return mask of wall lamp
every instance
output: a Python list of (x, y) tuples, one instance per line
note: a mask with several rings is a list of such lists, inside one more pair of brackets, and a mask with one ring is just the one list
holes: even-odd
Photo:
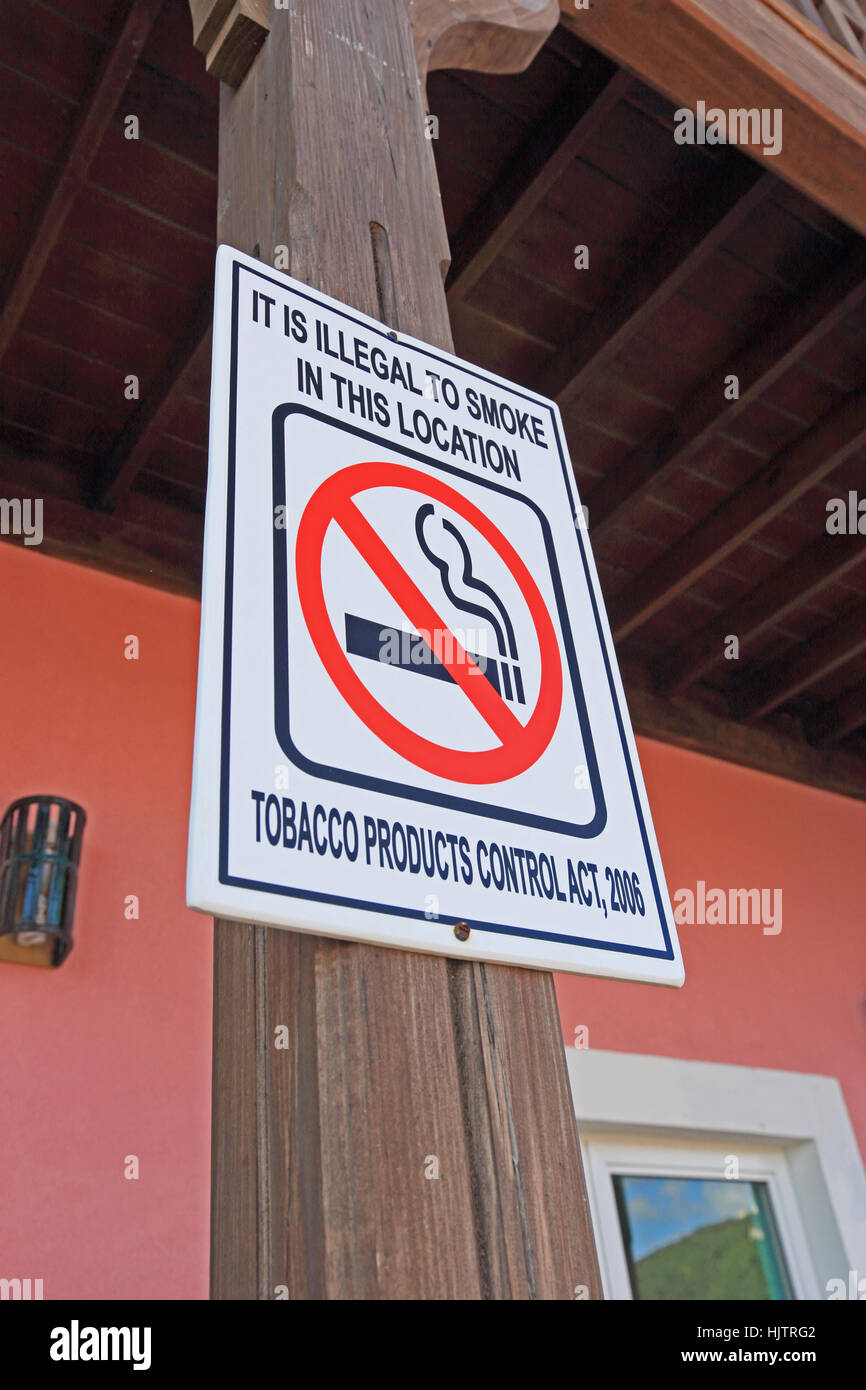
[(20, 798), (10, 805), (0, 823), (0, 961), (48, 967), (61, 966), (72, 948), (72, 933), (78, 869), (86, 814), (79, 805), (59, 797), (45, 795)]

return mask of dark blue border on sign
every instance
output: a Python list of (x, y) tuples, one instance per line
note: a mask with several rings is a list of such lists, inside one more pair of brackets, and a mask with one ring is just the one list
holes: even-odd
[[(229, 776), (236, 460), (239, 275), (241, 270), (319, 308), (319, 302), (313, 295), (285, 285), (264, 270), (251, 268), (236, 260), (232, 263), (232, 296), (227, 479), (227, 495), (220, 788), (219, 881), (224, 884), (283, 896), (406, 918), (427, 920), (423, 911), (231, 876), (228, 866), (229, 812)], [(572, 516), (621, 743), (665, 947), (661, 950), (475, 920), (468, 923), (475, 930), (587, 947), (629, 955), (672, 960), (674, 955), (622, 718), (581, 529), (572, 506)], [(496, 381), (496, 387), (549, 412), (569, 506), (572, 500), (566, 461), (552, 407), (508, 385)], [(412, 344), (412, 350), (446, 367), (450, 362), (430, 348)], [(364, 323), (364, 331), (393, 343), (386, 329)], [(358, 327), (350, 312), (329, 306), (327, 311)], [(462, 365), (464, 373), (489, 384), (488, 376)], [(441, 914), (436, 920), (453, 925), (463, 918)]]
[(586, 826), (480, 802), (464, 797), (409, 786), (386, 779), (362, 775), (312, 761), (299, 750), (290, 733), (289, 648), (287, 591), (288, 559), (287, 530), (274, 527), (274, 648), (275, 670), (275, 731), (280, 746), (294, 764), (310, 775), (372, 791), (576, 837), (593, 838), (602, 832), (608, 819), (589, 722), (549, 524), (535, 502), (500, 484), (466, 473), (460, 469), (328, 416), (307, 406), (293, 403), (277, 407), (272, 415), (273, 499), (275, 507), (287, 505), (286, 480), (285, 422), (291, 414), (303, 414), (322, 423), (354, 435), (389, 452), (397, 452), (436, 469), (499, 492), (529, 507), (540, 523), (555, 594), (592, 793), (594, 814)]

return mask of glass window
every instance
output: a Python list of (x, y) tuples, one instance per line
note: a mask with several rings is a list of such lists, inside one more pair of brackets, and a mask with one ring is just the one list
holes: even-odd
[(773, 1215), (766, 1183), (734, 1180), (613, 1175), (617, 1211), (623, 1235), (633, 1296), (642, 1300), (789, 1300), (793, 1295)]

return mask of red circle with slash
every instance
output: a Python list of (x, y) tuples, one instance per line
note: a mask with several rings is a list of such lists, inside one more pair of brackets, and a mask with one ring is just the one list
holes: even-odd
[[(299, 599), (309, 634), (333, 683), (361, 721), (391, 749), (421, 769), (447, 780), (472, 784), (495, 783), (515, 777), (533, 765), (547, 748), (558, 723), (562, 698), (562, 671), (557, 637), (544, 600), (526, 566), (508, 540), (484, 513), (449, 485), (416, 469), (388, 462), (364, 462), (344, 468), (321, 484), (308, 502), (300, 521), (296, 542), (296, 570)], [(354, 498), (360, 493), (379, 488), (405, 488), (447, 506), (472, 525), (496, 551), (516, 581), (534, 624), (540, 652), (541, 676), (538, 697), (528, 722), (522, 725), (489, 681), (452, 633), (447, 653), (443, 637), (448, 627), (356, 505)], [(354, 670), (336, 635), (326, 606), (322, 575), (323, 545), (330, 525), (338, 525), (417, 630), (430, 633), (431, 649), (497, 737), (497, 747), (475, 751), (456, 749), (428, 740), (397, 719), (374, 697)]]

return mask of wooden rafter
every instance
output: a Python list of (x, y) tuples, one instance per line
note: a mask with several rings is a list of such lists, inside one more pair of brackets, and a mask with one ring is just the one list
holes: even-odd
[(561, 406), (574, 401), (594, 374), (608, 366), (627, 344), (680, 289), (695, 272), (770, 192), (775, 180), (745, 160), (737, 161), (723, 176), (715, 169), (687, 212), (674, 219), (645, 258), (615, 286), (583, 331), (564, 345), (547, 366), (537, 388), (542, 394), (553, 396)]
[(843, 749), (819, 749), (763, 726), (752, 727), (715, 714), (680, 696), (661, 696), (652, 690), (646, 672), (626, 662), (622, 669), (631, 717), (636, 734), (698, 752), (710, 757), (749, 767), (803, 784), (816, 786), (842, 794), (866, 800), (866, 777), (862, 758)]
[(26, 311), (49, 257), (61, 234), (67, 217), (86, 179), (88, 171), (146, 42), (163, 0), (134, 0), (112, 42), (85, 98), (61, 164), (35, 228), (28, 237), (24, 254), (10, 275), (4, 290), (0, 312), (0, 360), (4, 356), (11, 340)]
[[(630, 505), (635, 504), (682, 467), (718, 432), (775, 383), (823, 337), (866, 299), (866, 247), (859, 246), (813, 288), (800, 295), (769, 326), (759, 331), (737, 356), (713, 368), (677, 413), (674, 423), (666, 421), (626, 457), (592, 491), (586, 500), (595, 537), (599, 539)], [(741, 393), (737, 400), (726, 400), (719, 386), (723, 376), (730, 373), (737, 376)]]
[(270, 30), (269, 0), (189, 0), (193, 26), (193, 43), (205, 55), (207, 72), (213, 77), (234, 87), (239, 86)]
[[(268, 1298), (279, 1282), (297, 1299), (548, 1299), (570, 1297), (578, 1279), (592, 1298), (600, 1289), (552, 977), (547, 973), (406, 952), (217, 920), (214, 935), (214, 1091), (211, 1295), (215, 1300)], [(448, 251), (432, 153), (424, 138), (423, 109), (405, 0), (309, 0), (278, 21), (238, 91), (221, 90), (219, 225), (221, 239), (243, 250), (288, 244), (293, 275), (381, 319), (386, 298), (401, 332), (451, 346), (440, 266)], [(440, 1161), (452, 1184), (435, 1208), (419, 1184), (405, 1181), (422, 1133), (441, 1136)], [(273, 1067), (260, 1041), (269, 1034), (273, 1001), (279, 1001), (294, 1068)], [(484, 37), (493, 6), (453, 0), (450, 17)], [(541, 5), (498, 3), (500, 16), (539, 13)], [(353, 1218), (347, 1225), (339, 1202), (349, 1183)], [(388, 232), (372, 252), (371, 221)], [(394, 297), (381, 293), (384, 274), (394, 283)]]
[(663, 655), (652, 668), (658, 690), (669, 694), (679, 691), (697, 680), (722, 659), (725, 639), (730, 634), (737, 636), (742, 650), (748, 641), (770, 626), (779, 623), (787, 614), (808, 602), (824, 589), (866, 561), (866, 551), (861, 537), (854, 535), (832, 536), (824, 532), (810, 545), (786, 562), (766, 580), (723, 612), (716, 615), (697, 632), (687, 637), (673, 650)]
[(845, 693), (836, 701), (826, 706), (806, 722), (805, 730), (808, 741), (818, 747), (828, 747), (841, 741), (852, 733), (866, 725), (866, 684), (860, 684)]
[(786, 2), (792, 5), (804, 15), (809, 21), (815, 25), (824, 33), (830, 34), (823, 20), (814, 0), (786, 0)]
[(604, 52), (676, 103), (694, 108), (699, 98), (709, 107), (778, 109), (784, 111), (784, 140), (777, 154), (765, 155), (760, 145), (752, 153), (788, 181), (861, 232), (866, 233), (866, 67), (779, 0), (602, 0), (595, 0), (587, 9), (577, 9), (572, 0), (559, 0), (563, 24), (582, 40)]
[[(199, 597), (203, 519), (200, 514), (170, 505), (160, 497), (135, 496), (121, 519), (92, 510), (74, 474), (65, 465), (23, 454), (0, 445), (0, 495), (6, 498), (42, 497), (44, 505), (44, 538), (39, 550), (50, 556), (103, 569), (121, 576), (194, 597)], [(21, 544), (11, 538), (6, 544)]]
[(817, 0), (817, 7), (825, 28), (838, 42), (845, 45), (854, 56), (860, 60), (866, 59), (866, 45), (863, 40), (866, 29), (866, 15), (857, 0)]
[(94, 506), (113, 511), (130, 490), (136, 477), (147, 462), (159, 439), (169, 426), (188, 390), (188, 383), (198, 370), (210, 342), (212, 322), (212, 295), (208, 291), (187, 331), (161, 375), (131, 417), (113, 445), (94, 487)]
[(602, 56), (596, 54), (572, 81), (552, 120), (545, 120), (534, 130), (500, 179), (482, 199), (480, 205), (470, 213), (452, 248), (452, 266), (447, 292), (450, 309), (464, 299), (498, 255), (581, 151), (586, 148), (627, 90), (631, 79)]
[(613, 634), (621, 640), (691, 586), (703, 574), (752, 537), (804, 493), (841, 466), (849, 456), (866, 442), (866, 397), (861, 389), (848, 395), (816, 423), (809, 431), (766, 463), (749, 482), (705, 518), (611, 600), (608, 609)]
[(781, 659), (745, 678), (730, 695), (731, 712), (738, 720), (749, 721), (767, 714), (866, 651), (866, 604), (861, 604), (852, 612), (845, 612), (827, 628), (822, 630), (807, 642), (800, 643), (791, 657)]

